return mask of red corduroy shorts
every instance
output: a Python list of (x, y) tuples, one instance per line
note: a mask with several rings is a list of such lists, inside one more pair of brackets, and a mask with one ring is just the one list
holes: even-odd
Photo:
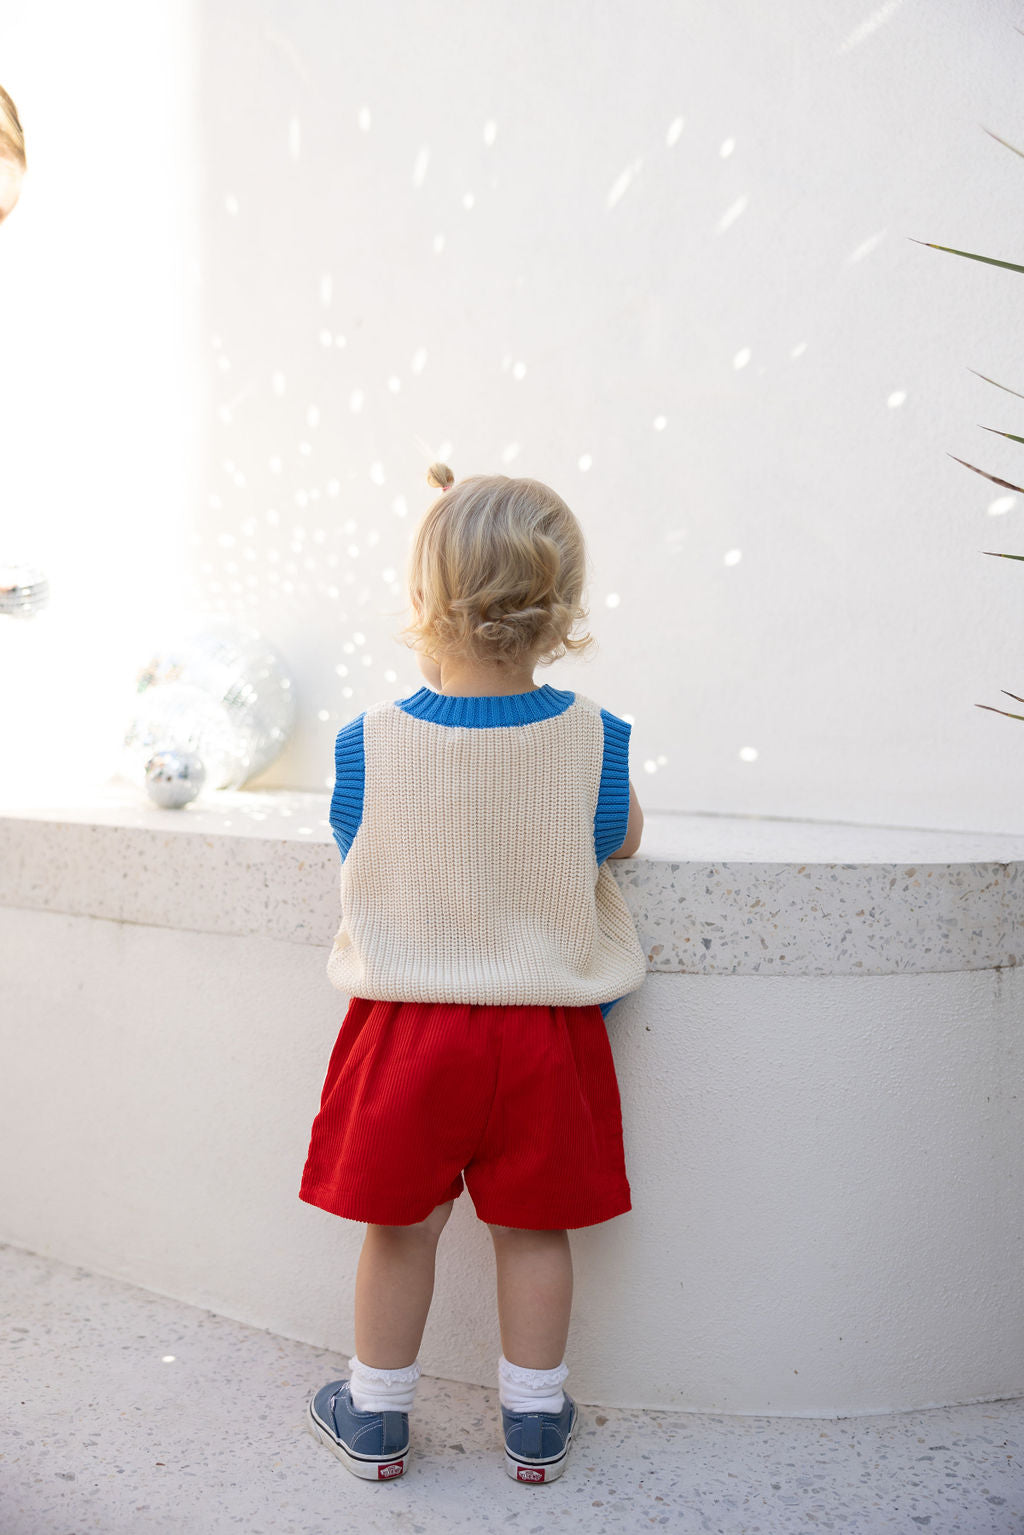
[(619, 1090), (605, 1023), (599, 1007), (394, 1002), (353, 997), (331, 1054), (301, 1182), (299, 1199), (342, 1217), (372, 1224), (409, 1225), (425, 1219), (437, 1205), (458, 1197), (467, 1186), (479, 1220), (490, 1223), (536, 1230), (587, 1227), (631, 1210), (630, 1189), (625, 1172)]

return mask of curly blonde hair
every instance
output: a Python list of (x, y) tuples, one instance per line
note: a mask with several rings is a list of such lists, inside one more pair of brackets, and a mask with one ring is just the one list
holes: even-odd
[(7, 92), (0, 86), (0, 155), (13, 160), (22, 170), (26, 170), (26, 160), (24, 134), (14, 102)]
[(450, 467), (436, 462), (427, 471), (427, 482), (444, 491), (429, 508), (417, 532), (408, 563), (408, 588), (417, 619), (400, 632), (409, 648), (420, 648), (434, 660), (455, 654), (483, 663), (550, 665), (570, 651), (579, 652), (596, 643), (590, 634), (572, 638), (570, 630), (589, 613), (582, 605), (587, 557), (582, 529), (569, 507), (549, 486), (535, 479), (477, 475), (455, 483)]

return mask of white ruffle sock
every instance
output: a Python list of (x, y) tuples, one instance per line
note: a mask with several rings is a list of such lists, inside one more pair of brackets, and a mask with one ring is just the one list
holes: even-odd
[(501, 1405), (514, 1412), (560, 1412), (564, 1404), (562, 1385), (569, 1372), (565, 1362), (549, 1370), (534, 1370), (512, 1364), (502, 1355), (498, 1361), (499, 1395)]
[(351, 1376), (350, 1392), (352, 1404), (356, 1411), (384, 1412), (389, 1411), (408, 1412), (413, 1406), (416, 1387), (421, 1371), (418, 1360), (408, 1367), (390, 1370), (365, 1366), (355, 1355), (349, 1361)]

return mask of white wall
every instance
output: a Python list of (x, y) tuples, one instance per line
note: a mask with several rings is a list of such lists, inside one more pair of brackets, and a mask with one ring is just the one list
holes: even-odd
[[(431, 457), (445, 456), (458, 475), (502, 471), (548, 479), (576, 509), (590, 540), (595, 659), (560, 663), (537, 679), (582, 689), (635, 721), (632, 774), (645, 806), (1020, 831), (1021, 726), (975, 705), (1019, 708), (1001, 690), (1023, 692), (1020, 565), (980, 551), (1022, 552), (1021, 503), (951, 461), (950, 451), (1015, 480), (1023, 451), (976, 424), (1021, 430), (1020, 403), (971, 376), (969, 366), (1020, 389), (1019, 277), (914, 245), (911, 236), (1013, 258), (1024, 165), (979, 126), (1019, 140), (1019, 11), (1009, 0), (724, 7), (702, 0), (631, 8), (586, 0), (333, 6), (299, 0), (78, 8), (16, 2), (5, 10), (3, 71), (25, 114), (33, 163), (23, 202), (2, 233), (4, 491), (61, 588), (32, 660), (20, 635), (21, 714), (52, 761), (65, 717), (40, 736), (31, 700), (89, 701), (76, 740), (98, 762), (117, 734), (120, 690), (146, 656), (147, 612), (202, 607), (248, 618), (278, 643), (295, 669), (302, 725), (263, 784), (327, 790), (336, 728), (370, 702), (418, 687), (421, 674), (393, 636), (407, 617), (401, 579)], [(96, 109), (101, 131), (82, 135), (83, 113)]]
[(51, 581), (51, 606), (31, 621), (0, 619), (0, 701), (4, 755), (0, 785), (67, 788), (109, 774), (153, 622), (180, 611), (189, 533), (196, 510), (200, 443), (208, 410), (198, 359), (196, 291), (200, 277), (194, 91), (195, 44), (190, 7), (171, 0), (101, 0), (91, 5), (6, 0), (0, 20), (0, 79), (17, 105), (26, 135), (28, 170), (19, 204), (0, 231), (0, 559), (38, 562)]

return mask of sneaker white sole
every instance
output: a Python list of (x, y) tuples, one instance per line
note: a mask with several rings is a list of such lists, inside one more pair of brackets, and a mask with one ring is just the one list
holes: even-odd
[(514, 1458), (506, 1447), (505, 1454), (505, 1468), (508, 1475), (519, 1482), (536, 1485), (543, 1484), (552, 1481), (563, 1474), (576, 1425), (575, 1420), (567, 1437), (565, 1447), (559, 1456), (552, 1460), (533, 1460), (524, 1457)]
[(401, 1455), (382, 1458), (361, 1455), (350, 1450), (336, 1439), (330, 1429), (317, 1416), (311, 1399), (307, 1415), (307, 1426), (316, 1439), (332, 1452), (348, 1469), (361, 1478), (373, 1481), (393, 1481), (405, 1473), (409, 1458), (408, 1447)]

